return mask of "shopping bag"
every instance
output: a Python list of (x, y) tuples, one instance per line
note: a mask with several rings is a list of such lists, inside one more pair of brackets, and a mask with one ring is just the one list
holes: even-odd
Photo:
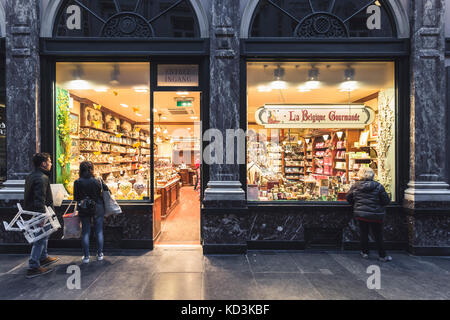
[(80, 219), (76, 210), (75, 209), (73, 213), (67, 213), (69, 210), (73, 202), (72, 202), (66, 210), (66, 211), (63, 216), (64, 226), (64, 234), (62, 239), (66, 240), (69, 239), (79, 239), (81, 236), (81, 223)]
[(110, 191), (103, 190), (103, 198), (105, 210), (105, 217), (108, 217), (113, 215), (117, 215), (122, 213), (122, 210), (116, 201), (112, 196), (110, 192)]

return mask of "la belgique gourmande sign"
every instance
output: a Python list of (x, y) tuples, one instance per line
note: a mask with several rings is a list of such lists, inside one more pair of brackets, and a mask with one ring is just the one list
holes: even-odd
[(255, 114), (256, 122), (266, 128), (347, 128), (362, 129), (373, 122), (375, 118), (375, 113), (370, 107), (359, 104), (347, 104), (345, 105), (266, 105), (258, 109)]

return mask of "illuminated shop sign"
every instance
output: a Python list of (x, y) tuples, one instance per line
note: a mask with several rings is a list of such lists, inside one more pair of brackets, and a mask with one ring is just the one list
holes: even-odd
[(363, 129), (374, 121), (375, 117), (375, 112), (369, 107), (359, 104), (345, 105), (266, 105), (258, 109), (255, 114), (256, 122), (266, 128), (344, 128)]

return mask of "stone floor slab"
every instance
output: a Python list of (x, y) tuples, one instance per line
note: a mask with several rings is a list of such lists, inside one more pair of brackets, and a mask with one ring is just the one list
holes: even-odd
[(256, 273), (255, 277), (260, 295), (258, 299), (277, 300), (314, 300), (323, 299), (322, 295), (319, 292), (308, 280), (305, 275), (296, 273)]
[(173, 272), (171, 273), (157, 273), (148, 281), (142, 293), (142, 299), (151, 300), (202, 300), (202, 273), (177, 273)]
[(203, 297), (207, 300), (256, 300), (260, 299), (261, 293), (251, 272), (204, 272), (203, 289)]
[(247, 256), (249, 261), (252, 272), (258, 272), (281, 273), (300, 273), (301, 271), (297, 266), (292, 257), (289, 253), (260, 252), (249, 252)]

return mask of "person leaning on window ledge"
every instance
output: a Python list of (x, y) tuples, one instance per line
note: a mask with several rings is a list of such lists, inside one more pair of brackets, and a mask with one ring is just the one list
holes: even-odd
[(376, 242), (379, 255), (379, 261), (388, 262), (392, 260), (392, 256), (387, 256), (384, 247), (382, 235), (383, 226), (383, 222), (385, 214), (385, 208), (390, 202), (390, 198), (382, 184), (374, 181), (374, 171), (370, 168), (364, 167), (359, 170), (358, 175), (359, 180), (352, 186), (347, 195), (347, 200), (353, 207), (353, 212), (355, 219), (359, 221), (360, 231), (361, 251), (361, 255), (364, 259), (368, 259), (369, 255), (369, 229), (371, 230)]

